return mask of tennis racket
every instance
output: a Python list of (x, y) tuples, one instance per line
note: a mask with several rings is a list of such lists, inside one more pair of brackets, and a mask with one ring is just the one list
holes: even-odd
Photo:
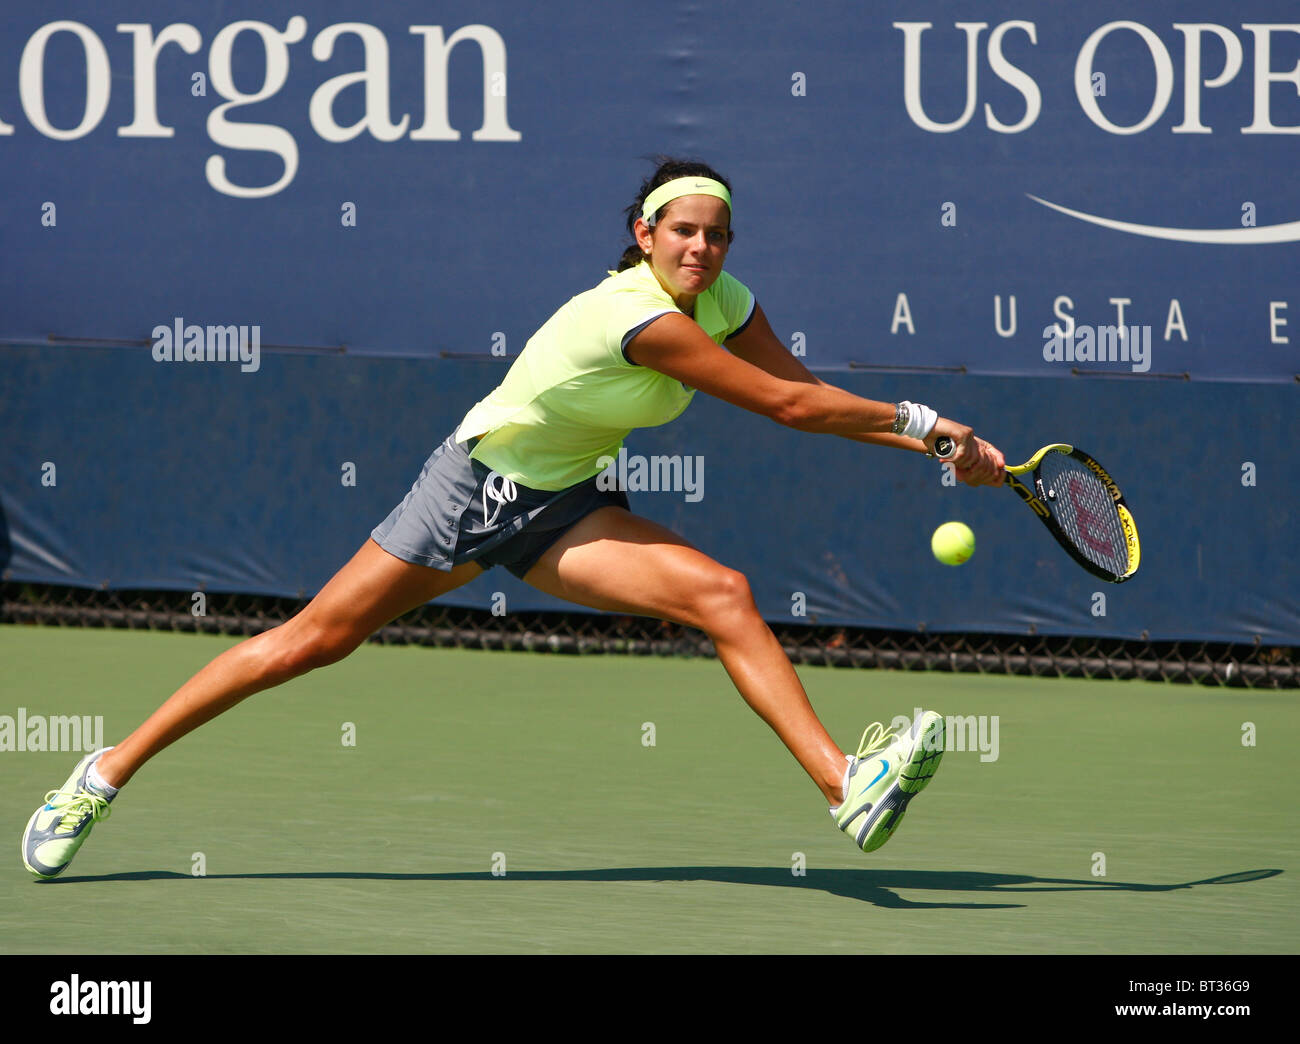
[[(1050, 444), (1040, 449), (1024, 464), (1005, 468), (1007, 485), (1031, 508), (1065, 550), (1090, 573), (1112, 583), (1122, 583), (1134, 575), (1139, 567), (1140, 551), (1137, 527), (1119, 488), (1106, 470), (1090, 455), (1068, 444)], [(941, 435), (935, 442), (935, 454), (941, 459), (951, 458), (956, 448), (952, 439)]]

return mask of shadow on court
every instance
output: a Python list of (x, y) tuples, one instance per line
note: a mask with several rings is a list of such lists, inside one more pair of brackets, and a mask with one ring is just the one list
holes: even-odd
[(794, 877), (788, 868), (744, 867), (661, 867), (544, 871), (512, 871), (499, 878), (488, 872), (427, 873), (322, 872), (215, 874), (198, 877), (173, 871), (145, 871), (106, 875), (58, 878), (42, 885), (138, 881), (267, 880), (363, 880), (409, 882), (481, 881), (502, 888), (518, 882), (564, 883), (569, 882), (705, 882), (765, 886), (820, 891), (894, 909), (1022, 909), (1024, 903), (992, 903), (912, 902), (896, 894), (896, 890), (985, 893), (989, 895), (1070, 891), (1109, 892), (1167, 892), (1212, 885), (1242, 884), (1283, 874), (1281, 869), (1261, 869), (1237, 872), (1186, 883), (1152, 884), (1086, 879), (1041, 878), (1025, 875), (953, 871), (863, 870), (810, 870), (805, 877)]

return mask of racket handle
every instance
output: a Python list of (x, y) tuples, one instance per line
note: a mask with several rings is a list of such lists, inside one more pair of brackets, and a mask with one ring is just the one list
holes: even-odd
[(935, 440), (934, 447), (935, 453), (938, 458), (945, 461), (951, 459), (955, 454), (956, 445), (950, 437), (946, 436), (940, 436)]

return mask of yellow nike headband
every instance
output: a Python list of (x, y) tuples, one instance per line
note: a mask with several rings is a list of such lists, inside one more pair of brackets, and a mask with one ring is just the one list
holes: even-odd
[(673, 200), (683, 196), (700, 194), (713, 196), (723, 200), (730, 210), (732, 205), (729, 191), (722, 183), (710, 178), (688, 176), (670, 181), (652, 191), (646, 199), (642, 211), (642, 217), (650, 227), (654, 225), (654, 216), (658, 210)]

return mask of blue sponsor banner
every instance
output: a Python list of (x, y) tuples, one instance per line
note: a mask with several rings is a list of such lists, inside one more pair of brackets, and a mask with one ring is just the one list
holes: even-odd
[(285, 4), (252, 5), (140, 4), (8, 5), (0, 23), (0, 175), (3, 179), (0, 339), (7, 343), (156, 343), (154, 330), (176, 322), (261, 327), (264, 346), (422, 357), (489, 351), (496, 337), (515, 350), (561, 301), (598, 281), (625, 245), (621, 215), (647, 168), (637, 157), (658, 150), (702, 155), (735, 181), (737, 239), (728, 267), (756, 290), (778, 330), (817, 370), (902, 367), (982, 374), (1070, 377), (1097, 372), (1289, 383), (1300, 371), (1296, 325), (1300, 184), (1293, 176), (1300, 141), (1300, 22), (1291, 3), (1023, 5), (1000, 3), (816, 4), (626, 4)]
[[(1300, 13), (1283, 2), (1024, 5), (1001, 2), (866, 4), (353, 3), (153, 4), (130, 2), (6, 5), (0, 26), (0, 566), (11, 579), (298, 594), (321, 585), (406, 490), (424, 458), (563, 301), (600, 281), (628, 243), (623, 216), (656, 152), (704, 158), (732, 180), (736, 238), (726, 267), (754, 290), (778, 336), (809, 368), (865, 397), (925, 401), (1021, 458), (1048, 441), (1075, 441), (1117, 472), (1144, 536), (1143, 572), (1093, 613), (1095, 585), (1005, 491), (946, 490), (917, 458), (787, 433), (711, 400), (664, 429), (633, 434), (628, 450), (703, 456), (706, 487), (698, 502), (652, 496), (638, 507), (748, 571), (765, 614), (786, 617), (796, 591), (817, 619), (867, 625), (1300, 642), (1297, 576), (1281, 546), (1297, 497), (1283, 453), (1300, 438), (1294, 405), (1300, 361)], [(928, 559), (928, 532), (950, 516), (972, 521), (981, 545), (969, 566), (945, 571)], [(484, 606), (496, 584), (520, 607), (549, 602), (498, 571), (454, 596)], [(339, 482), (346, 462), (358, 466), (355, 488)], [(746, 525), (774, 507), (781, 525)]]

